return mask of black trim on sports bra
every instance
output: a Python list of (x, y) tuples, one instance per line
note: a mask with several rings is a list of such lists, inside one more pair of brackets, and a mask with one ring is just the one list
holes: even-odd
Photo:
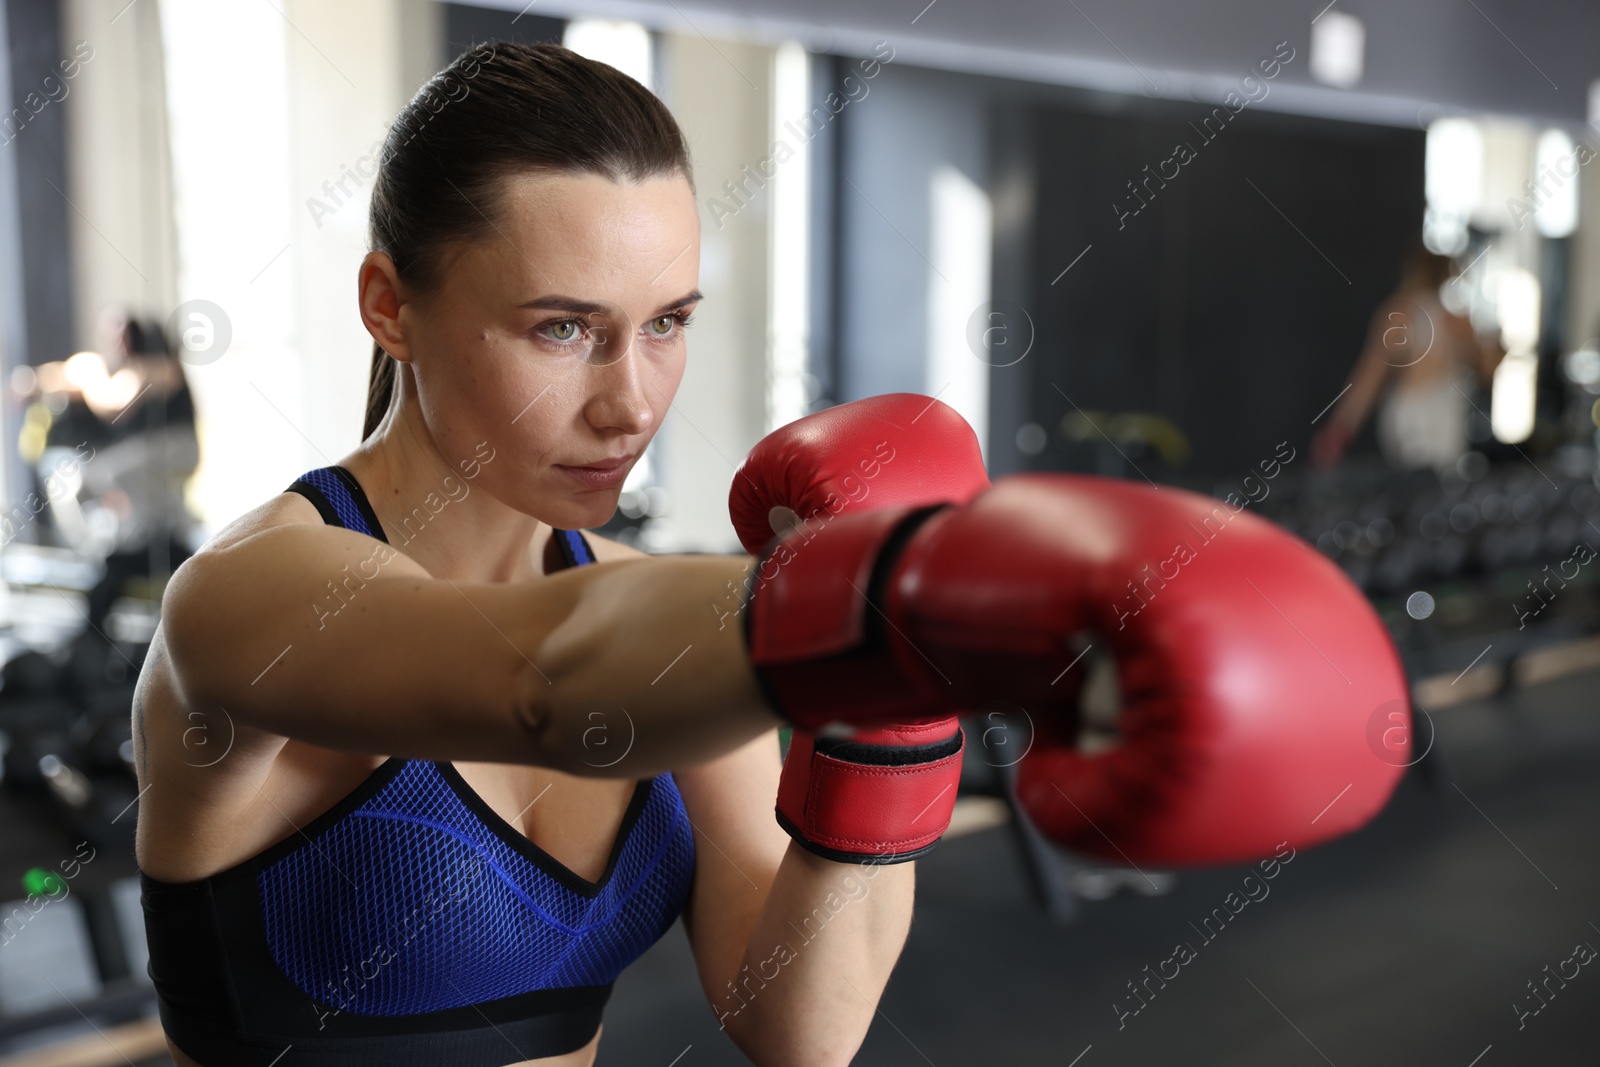
[[(352, 473), (342, 466), (334, 465), (327, 467), (347, 488), (354, 503), (368, 528), (366, 533), (387, 544), (388, 540), (367, 496)], [(325, 524), (347, 529), (322, 491), (315, 486), (298, 479), (284, 491), (302, 495), (316, 507)]]
[(387, 544), (388, 540), (367, 496), (351, 472), (344, 467), (335, 465), (332, 469), (341, 481), (345, 482), (372, 535)]
[[(553, 528), (545, 546), (543, 560), (544, 570), (547, 575), (572, 567), (594, 562), (596, 558), (591, 547), (581, 531), (565, 530)], [(580, 559), (575, 551), (575, 547), (581, 547), (585, 557)]]
[(624, 847), (644, 809), (655, 781), (654, 777), (637, 782), (608, 857), (607, 864), (598, 882), (589, 882), (561, 863), (497, 814), (465, 780), (452, 763), (435, 761), (434, 765), (453, 791), (483, 824), (504, 842), (574, 893), (592, 899), (599, 895), (611, 879)]
[[(162, 1026), (174, 1043), (202, 1067), (394, 1067), (398, 1064), (459, 1065), (502, 1065), (570, 1053), (587, 1045), (597, 1033), (612, 987), (608, 985), (545, 990), (443, 1011), (400, 1017), (367, 1017), (346, 1013), (334, 1014), (294, 991), (305, 1009), (292, 1020), (277, 1020), (269, 1027), (238, 1029), (211, 1020), (238, 1017), (212, 1011), (192, 1014), (163, 995), (158, 1006)], [(283, 993), (241, 989), (243, 996), (269, 1004), (283, 1002)], [(319, 1020), (326, 1015), (326, 1027), (319, 1029)]]
[(325, 495), (315, 488), (304, 482), (296, 480), (284, 492), (300, 494), (313, 504), (326, 525), (342, 527), (340, 519)]

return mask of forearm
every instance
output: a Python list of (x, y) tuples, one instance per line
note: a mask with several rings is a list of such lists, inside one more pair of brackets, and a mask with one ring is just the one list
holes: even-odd
[(187, 704), (200, 709), (223, 708), (239, 725), (337, 750), (413, 758), (527, 763), (590, 776), (635, 777), (711, 759), (779, 724), (762, 702), (747, 660), (737, 614), (719, 618), (716, 610), (754, 562), (745, 558), (667, 557), (598, 563), (524, 581), (479, 583), (436, 580), (401, 552), (350, 530), (291, 523), (265, 530), (228, 547), (200, 552), (178, 568), (164, 595), (162, 627)]
[[(563, 620), (542, 639), (535, 657), (518, 678), (518, 702), (555, 766), (579, 775), (640, 777), (686, 764), (700, 763), (732, 751), (780, 723), (763, 699), (749, 661), (738, 613), (746, 572), (756, 564), (749, 558), (685, 556), (611, 562), (591, 567)], [(548, 580), (553, 586), (575, 572), (565, 572)]]
[(791, 844), (753, 927), (738, 971), (729, 975), (712, 1002), (720, 1022), (743, 1052), (760, 1067), (826, 1067), (850, 1064), (867, 1032), (883, 989), (904, 945), (912, 914), (915, 863), (883, 865), (832, 862)]

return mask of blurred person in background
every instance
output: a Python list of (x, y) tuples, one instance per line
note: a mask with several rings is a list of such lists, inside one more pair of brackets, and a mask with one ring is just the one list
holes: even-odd
[(1454, 275), (1451, 258), (1428, 251), (1419, 241), (1404, 260), (1399, 288), (1376, 309), (1371, 320), (1367, 342), (1357, 361), (1348, 387), (1312, 443), (1313, 462), (1322, 469), (1335, 467), (1375, 406), (1378, 442), (1386, 462), (1398, 470), (1432, 469), (1440, 471), (1453, 467), (1470, 446), (1467, 431), (1472, 385), (1488, 388), (1504, 351), (1499, 344), (1479, 336), (1467, 318), (1444, 307), (1439, 292)]
[(14, 379), (15, 392), (30, 403), (19, 446), (50, 495), (50, 513), (61, 541), (85, 556), (104, 560), (105, 573), (89, 594), (88, 625), (100, 632), (113, 602), (134, 578), (151, 579), (154, 597), (174, 568), (191, 554), (190, 539), (196, 521), (185, 501), (186, 484), (198, 465), (199, 451), (193, 399), (182, 367), (158, 324), (141, 320), (114, 306), (100, 316), (96, 351), (79, 352), (66, 360), (42, 364)]

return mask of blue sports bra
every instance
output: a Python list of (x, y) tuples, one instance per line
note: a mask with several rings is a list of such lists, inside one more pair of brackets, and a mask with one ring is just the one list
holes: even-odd
[[(582, 880), (493, 812), (450, 763), (389, 758), (358, 787), (295, 835), (232, 868), (200, 881), (174, 885), (140, 874), (150, 961), (162, 1023), (171, 1041), (203, 1067), (497, 1066), (579, 1050), (593, 1039), (616, 977), (669, 929), (688, 901), (695, 849), (683, 802), (670, 773), (638, 782), (599, 882)], [(307, 472), (289, 487), (312, 501), (327, 522), (387, 540), (367, 499), (349, 471), (334, 465)], [(580, 532), (555, 530), (546, 571), (595, 561)]]

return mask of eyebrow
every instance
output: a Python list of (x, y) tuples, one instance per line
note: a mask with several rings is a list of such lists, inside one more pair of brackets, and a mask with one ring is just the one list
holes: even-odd
[[(587, 315), (603, 313), (606, 309), (603, 305), (590, 301), (586, 301), (560, 295), (547, 295), (519, 304), (518, 309), (545, 309), (562, 311), (577, 315)], [(658, 314), (671, 312), (703, 300), (703, 293), (697, 289), (676, 300), (657, 309)]]

